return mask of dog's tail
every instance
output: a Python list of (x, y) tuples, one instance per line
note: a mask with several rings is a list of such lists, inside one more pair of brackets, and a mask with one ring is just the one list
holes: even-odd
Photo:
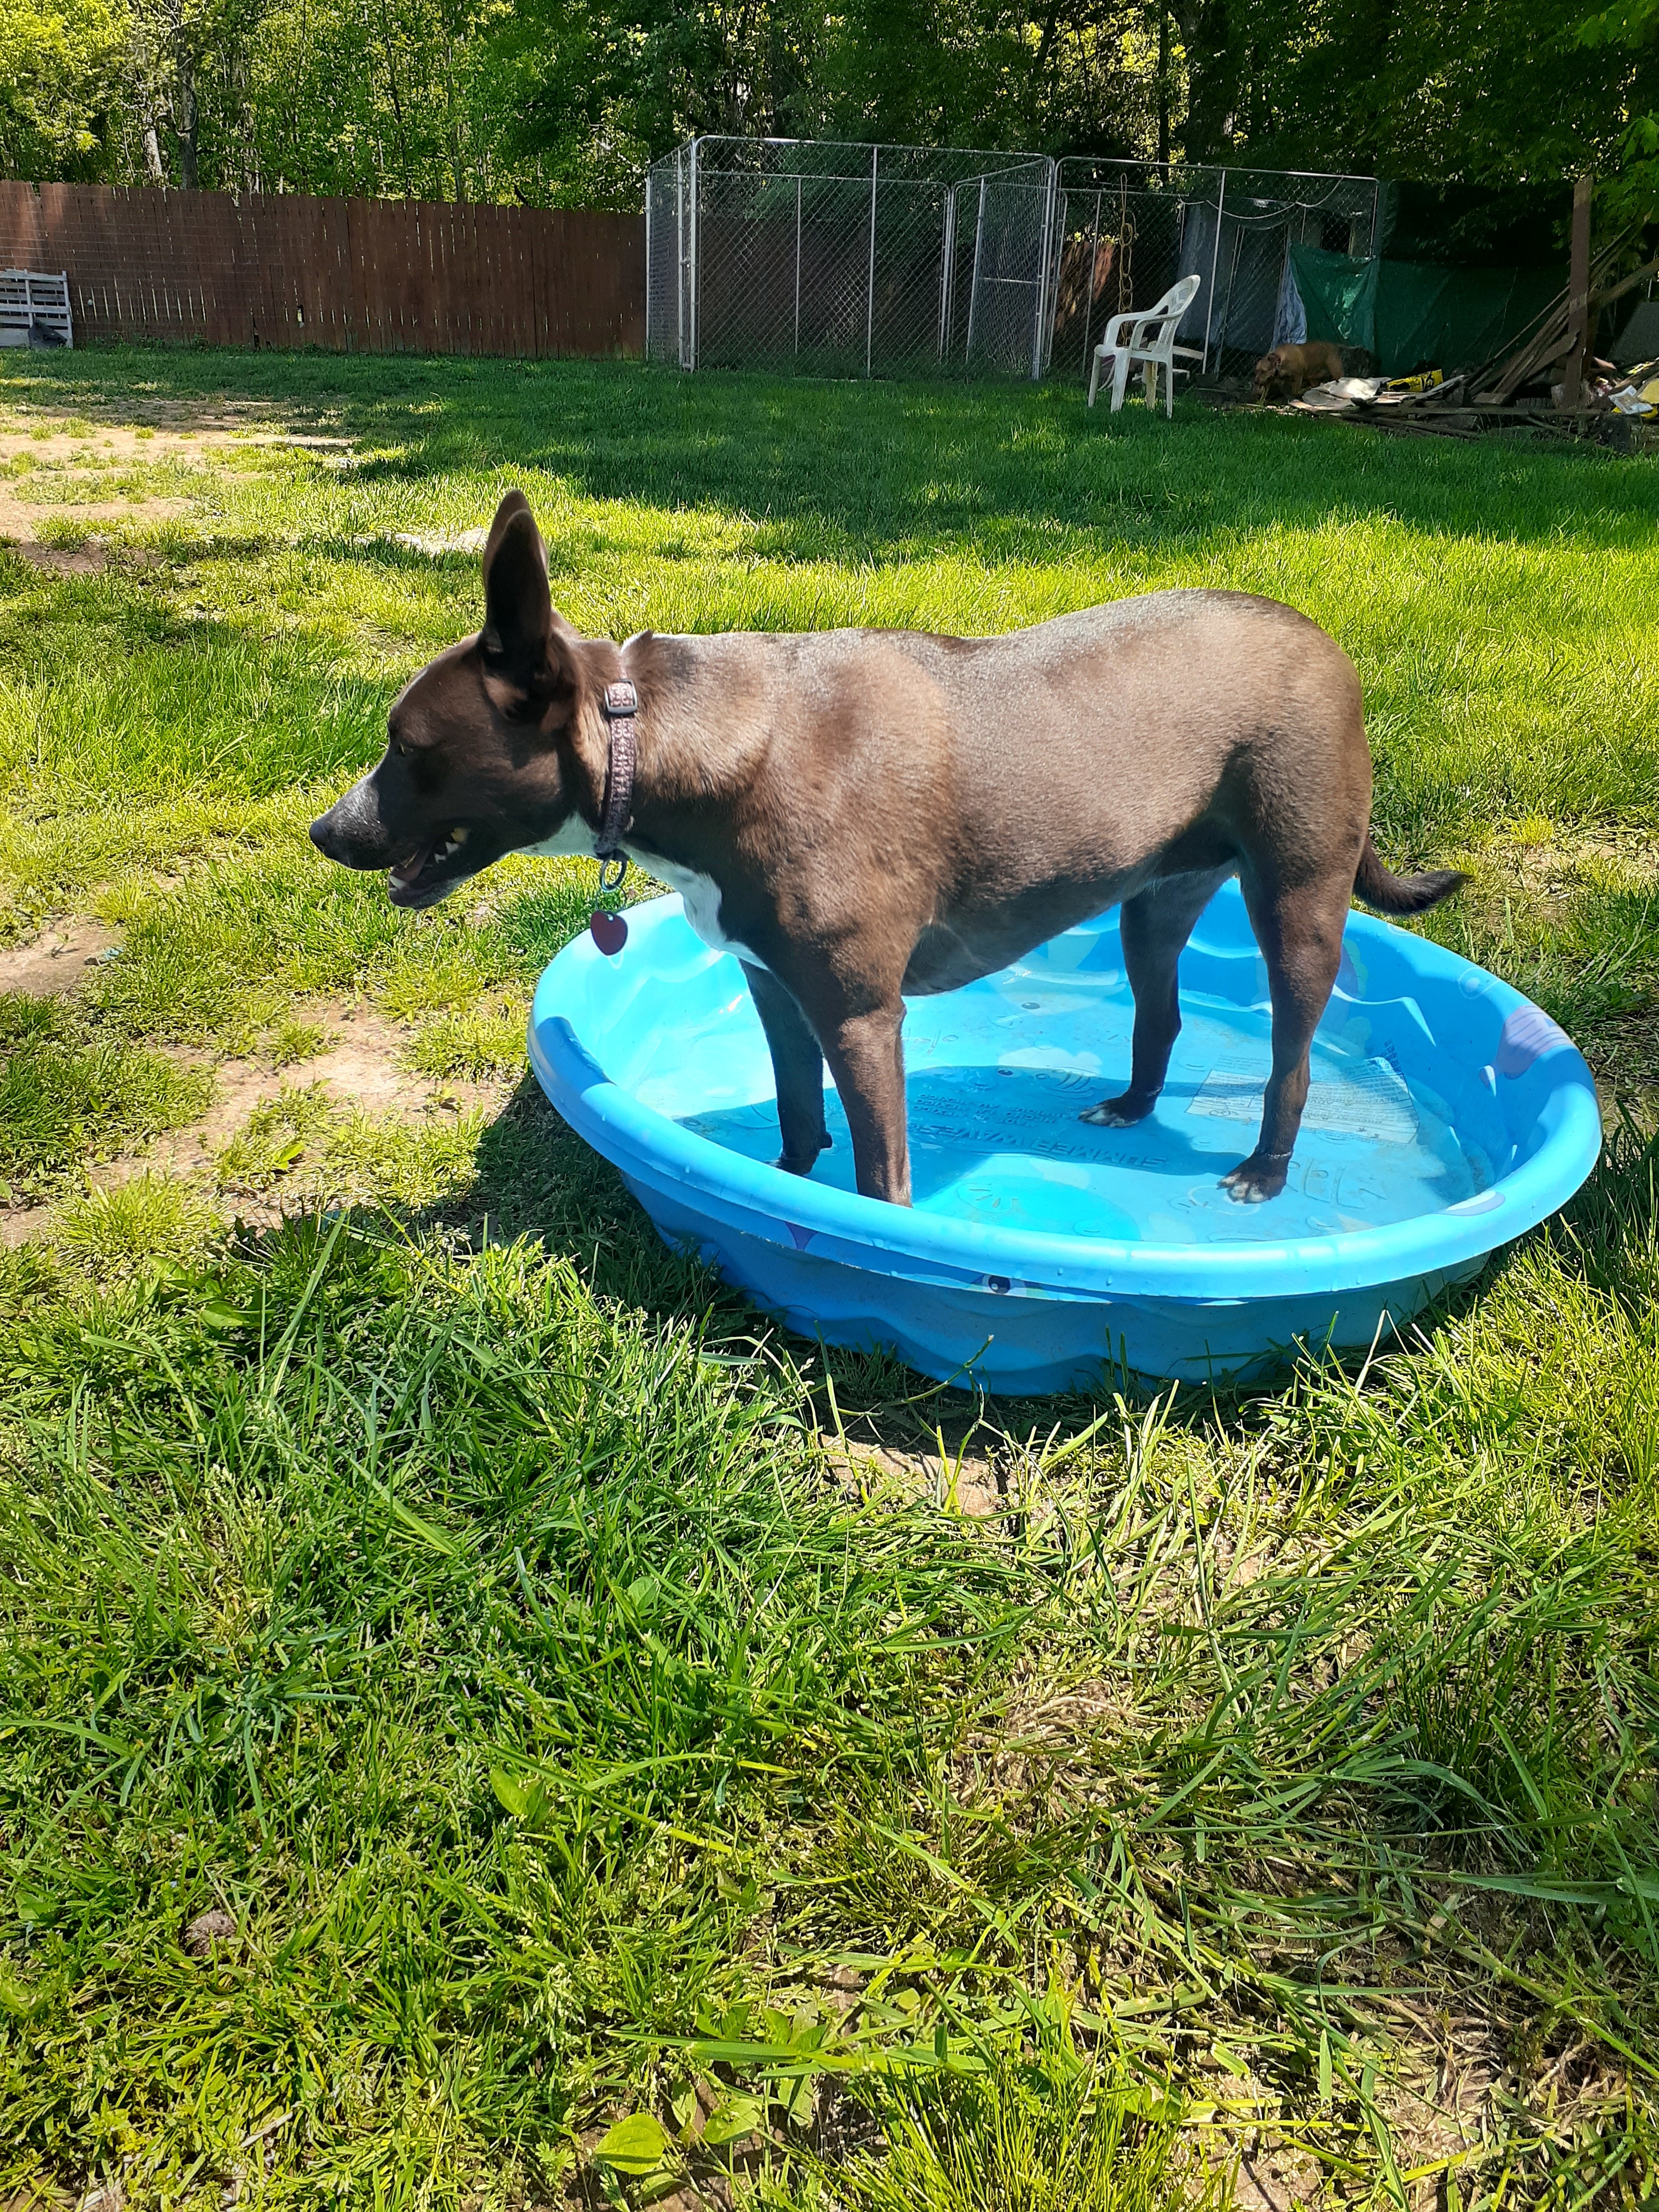
[(1432, 870), (1402, 878), (1394, 875), (1382, 865), (1369, 832), (1363, 848), (1355, 880), (1355, 895), (1370, 907), (1390, 915), (1414, 915), (1429, 910), (1462, 887), (1469, 878), (1465, 872), (1455, 870)]

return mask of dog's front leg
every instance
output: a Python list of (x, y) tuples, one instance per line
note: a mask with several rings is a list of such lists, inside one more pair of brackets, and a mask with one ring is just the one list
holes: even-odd
[(902, 1001), (896, 998), (892, 1005), (824, 1023), (820, 1030), (823, 1051), (848, 1120), (858, 1191), (906, 1206), (910, 1203), (904, 1073), (902, 1046)]
[(793, 994), (768, 970), (744, 961), (744, 973), (765, 1033), (773, 1065), (782, 1151), (775, 1164), (789, 1172), (808, 1176), (820, 1152), (832, 1143), (825, 1125), (823, 1098), (824, 1060), (817, 1042)]

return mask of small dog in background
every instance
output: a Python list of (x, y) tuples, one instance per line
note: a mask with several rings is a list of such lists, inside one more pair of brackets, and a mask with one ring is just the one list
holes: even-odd
[(1279, 343), (1257, 362), (1255, 372), (1255, 404), (1263, 405), (1269, 400), (1297, 399), (1311, 386), (1341, 378), (1345, 372), (1339, 347), (1331, 342), (1315, 341), (1300, 343)]

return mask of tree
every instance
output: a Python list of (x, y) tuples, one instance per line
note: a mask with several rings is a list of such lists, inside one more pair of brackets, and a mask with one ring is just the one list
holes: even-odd
[(1659, 196), (1659, 0), (1617, 0), (1586, 21), (1586, 0), (843, 0), (833, 14), (815, 0), (0, 0), (0, 158), (13, 173), (303, 191), (636, 206), (645, 163), (692, 132), (827, 136), (1364, 170), (1535, 190), (1593, 167), (1605, 180), (1601, 204), (1628, 217)]

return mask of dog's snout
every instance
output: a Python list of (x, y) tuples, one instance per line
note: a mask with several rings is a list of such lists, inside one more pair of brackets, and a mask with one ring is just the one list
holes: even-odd
[(396, 858), (371, 777), (364, 777), (309, 826), (312, 842), (329, 859), (350, 869), (372, 870), (385, 868)]
[(309, 830), (310, 840), (324, 855), (337, 863), (351, 868), (374, 865), (361, 857), (360, 840), (353, 836), (349, 827), (339, 819), (341, 809), (337, 806), (328, 811), (312, 823)]

